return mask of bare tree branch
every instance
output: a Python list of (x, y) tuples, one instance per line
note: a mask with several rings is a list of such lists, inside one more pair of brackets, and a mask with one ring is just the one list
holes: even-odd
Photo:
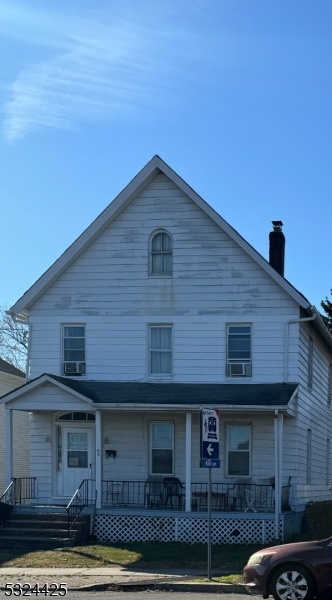
[(0, 357), (23, 371), (26, 371), (26, 364), (28, 345), (29, 328), (26, 324), (14, 321), (10, 315), (6, 314), (6, 310), (10, 308), (4, 305), (0, 307)]

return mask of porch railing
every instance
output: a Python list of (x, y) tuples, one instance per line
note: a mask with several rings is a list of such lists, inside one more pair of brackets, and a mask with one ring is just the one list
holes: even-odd
[(70, 536), (71, 529), (84, 508), (90, 506), (96, 506), (96, 489), (95, 480), (89, 479), (84, 479), (81, 483), (79, 487), (75, 492), (69, 503), (66, 508), (68, 519), (68, 536)]
[(18, 504), (22, 505), (26, 504), (33, 499), (37, 499), (37, 477), (22, 477), (20, 478), (13, 478), (11, 482), (4, 492), (2, 496), (0, 497), (0, 501), (9, 505), (14, 506)]
[[(252, 512), (273, 512), (275, 508), (275, 492), (270, 482), (264, 484), (239, 481), (235, 481), (231, 483), (212, 483), (212, 510), (217, 511)], [(103, 507), (123, 508), (127, 507), (146, 508), (161, 510), (165, 509), (166, 489), (163, 495), (158, 488), (158, 497), (156, 502), (148, 502), (151, 491), (148, 486), (152, 484), (145, 481), (102, 480), (102, 495), (101, 499)], [(196, 511), (206, 511), (208, 500), (208, 483), (191, 483), (191, 510)], [(290, 496), (291, 484), (282, 487), (281, 507), (284, 512), (290, 510)], [(167, 509), (178, 509), (178, 502), (167, 503)], [(181, 502), (181, 509), (184, 510), (184, 502)], [(185, 487), (183, 483), (183, 492)]]

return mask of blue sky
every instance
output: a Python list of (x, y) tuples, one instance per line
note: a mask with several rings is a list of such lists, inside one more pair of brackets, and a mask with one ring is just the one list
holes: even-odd
[(0, 303), (14, 303), (59, 256), (152, 157), (157, 153), (267, 259), (271, 220), (283, 220), (286, 239), (286, 276), (316, 307), (332, 287), (331, 249), (332, 185), (331, 144), (332, 0), (134, 0), (45, 0), (0, 1), (0, 48), (2, 57), (0, 75), (1, 257)]

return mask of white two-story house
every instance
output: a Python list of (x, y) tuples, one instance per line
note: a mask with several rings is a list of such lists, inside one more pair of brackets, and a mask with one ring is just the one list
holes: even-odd
[(12, 410), (17, 409), (30, 412), (30, 451), (35, 505), (68, 505), (75, 493), (82, 506), (96, 500), (95, 532), (99, 540), (131, 540), (146, 539), (204, 541), (206, 533), (207, 469), (200, 467), (200, 407), (217, 408), (220, 418), (220, 468), (212, 469), (213, 540), (240, 543), (285, 538), (298, 527), (307, 501), (331, 499), (331, 383), (332, 339), (314, 306), (283, 277), (285, 243), (281, 222), (275, 221), (270, 237), (270, 261), (266, 261), (159, 157), (155, 156), (88, 228), (11, 308), (12, 317), (26, 320), (30, 328), (28, 383), (4, 397), (7, 439), (6, 454), (7, 484), (11, 483), (13, 459)]

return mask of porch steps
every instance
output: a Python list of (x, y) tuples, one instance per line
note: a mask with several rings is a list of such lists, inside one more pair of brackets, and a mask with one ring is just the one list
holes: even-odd
[(87, 541), (89, 533), (89, 516), (79, 516), (72, 528), (69, 537), (67, 526), (67, 515), (66, 511), (53, 513), (21, 512), (14, 509), (9, 518), (0, 529), (0, 548), (5, 548), (6, 546), (23, 548), (49, 548), (60, 547), (83, 544)]

